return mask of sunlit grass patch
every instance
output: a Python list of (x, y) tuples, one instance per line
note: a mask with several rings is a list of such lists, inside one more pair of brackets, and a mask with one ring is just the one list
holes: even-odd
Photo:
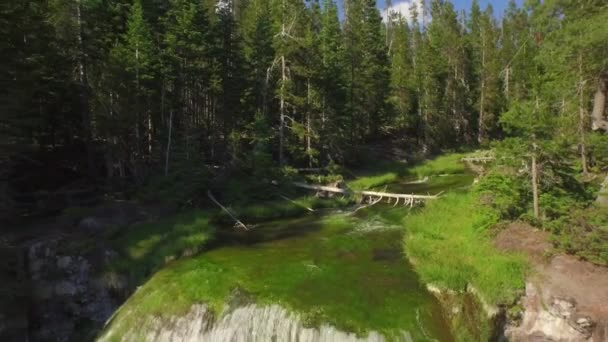
[(492, 244), (487, 229), (497, 222), (497, 215), (493, 210), (482, 206), (474, 194), (453, 193), (437, 201), (430, 202), (425, 207), (405, 219), (407, 234), (405, 240), (405, 249), (408, 256), (414, 261), (416, 269), (424, 282), (452, 290), (463, 291), (470, 285), (477, 289), (485, 300), (493, 304), (510, 303), (520, 294), (523, 288), (526, 265), (523, 256), (499, 252)]
[(465, 172), (465, 166), (460, 160), (467, 154), (461, 153), (448, 153), (412, 166), (405, 163), (399, 162), (379, 162), (357, 173), (357, 177), (353, 180), (347, 182), (348, 186), (355, 190), (366, 190), (380, 187), (389, 184), (395, 183), (401, 178), (407, 178), (413, 180), (420, 180), (429, 177), (441, 175), (447, 175), (460, 174)]
[(465, 165), (460, 160), (467, 154), (461, 153), (450, 153), (438, 156), (433, 159), (427, 160), (420, 164), (412, 167), (408, 169), (408, 174), (422, 178), (428, 176), (447, 174), (454, 174), (463, 173), (465, 170)]
[(150, 274), (168, 261), (178, 258), (184, 254), (193, 254), (200, 250), (213, 236), (214, 229), (209, 222), (210, 213), (200, 210), (189, 210), (175, 216), (150, 223), (142, 223), (126, 228), (110, 242), (119, 253), (119, 258), (112, 263), (111, 269), (131, 276), (134, 281), (139, 281)]

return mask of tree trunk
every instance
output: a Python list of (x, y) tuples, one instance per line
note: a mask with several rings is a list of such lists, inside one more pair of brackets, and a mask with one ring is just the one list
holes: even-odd
[(592, 114), (592, 118), (593, 122), (592, 127), (593, 130), (603, 130), (608, 132), (608, 120), (604, 116), (605, 111), (606, 107), (606, 101), (608, 90), (608, 71), (603, 71), (599, 77), (598, 88), (595, 95), (594, 100), (594, 105)]
[(581, 53), (579, 53), (579, 133), (581, 161), (582, 167), (582, 172), (585, 177), (588, 174), (586, 153), (585, 128), (586, 115), (584, 105), (584, 83), (582, 65), (583, 62)]
[(170, 151), (171, 145), (172, 129), (173, 115), (173, 111), (171, 108), (170, 112), (169, 121), (168, 140), (166, 149), (165, 164), (165, 176), (167, 176), (169, 171), (169, 165)]
[(539, 217), (539, 199), (538, 180), (537, 159), (535, 151), (532, 156), (532, 163), (531, 167), (532, 181), (533, 203), (534, 216), (537, 220)]
[(279, 165), (282, 166), (284, 165), (284, 136), (285, 114), (285, 85), (287, 77), (286, 76), (286, 68), (285, 57), (283, 54), (280, 58), (281, 60), (281, 76), (280, 99), (280, 116), (279, 139), (280, 139), (279, 144)]
[(311, 100), (310, 79), (308, 79), (307, 82), (307, 102), (308, 106), (307, 111), (307, 126), (306, 145), (306, 149), (309, 161), (309, 167), (313, 167), (313, 161), (311, 147)]
[(483, 36), (483, 31), (482, 33), (482, 56), (481, 75), (480, 98), (479, 112), (478, 125), (478, 137), (477, 139), (480, 144), (484, 141), (485, 137), (484, 117), (485, 83), (485, 40)]
[(505, 86), (504, 90), (505, 94), (505, 97), (508, 102), (509, 99), (509, 88), (510, 72), (510, 68), (508, 65), (505, 69)]
[(87, 159), (88, 176), (93, 179), (96, 175), (94, 161), (92, 142), (91, 116), (90, 109), (88, 89), (87, 67), (85, 58), (86, 56), (83, 39), (82, 8), (81, 0), (77, 0), (76, 8), (77, 24), (78, 35), (77, 33), (78, 53), (77, 61), (78, 67), (78, 80), (80, 88), (80, 93), (82, 109), (82, 114), (83, 133)]

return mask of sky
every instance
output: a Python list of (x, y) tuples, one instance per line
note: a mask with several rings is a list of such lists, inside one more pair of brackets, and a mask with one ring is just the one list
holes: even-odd
[[(495, 17), (501, 17), (508, 4), (508, 0), (478, 0), (479, 4), (483, 11), (488, 4), (491, 4), (493, 8)], [(392, 6), (393, 10), (399, 12), (407, 18), (409, 18), (409, 8), (411, 3), (414, 2), (420, 3), (420, 0), (392, 0), (393, 4)], [(472, 0), (450, 0), (454, 5), (455, 9), (459, 11), (464, 10), (468, 12), (471, 6)], [(382, 13), (385, 11), (385, 0), (377, 0), (377, 4)], [(516, 0), (517, 5), (521, 6), (524, 0)]]

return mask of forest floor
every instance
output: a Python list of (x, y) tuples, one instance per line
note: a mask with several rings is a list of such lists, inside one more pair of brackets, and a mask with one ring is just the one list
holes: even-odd
[[(561, 313), (572, 317), (576, 320), (586, 317), (590, 318), (595, 324), (591, 328), (594, 341), (608, 341), (608, 268), (596, 265), (573, 256), (560, 253), (551, 245), (549, 232), (542, 231), (522, 222), (513, 222), (496, 236), (494, 242), (497, 248), (506, 251), (523, 252), (528, 258), (533, 270), (527, 280), (527, 287), (534, 286), (539, 290), (536, 298), (531, 298), (529, 291), (527, 289), (527, 300), (524, 299), (523, 305), (526, 310), (533, 309), (535, 301), (545, 307), (554, 308), (557, 301), (564, 301), (567, 311)], [(524, 327), (524, 329), (533, 329), (534, 327)]]

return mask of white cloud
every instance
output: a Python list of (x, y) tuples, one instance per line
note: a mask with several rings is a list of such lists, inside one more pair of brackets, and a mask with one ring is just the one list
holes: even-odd
[[(413, 2), (415, 3), (418, 11), (418, 20), (421, 21), (422, 12), (422, 6), (423, 0), (406, 0), (404, 1), (400, 1), (392, 5), (388, 10), (389, 13), (398, 13), (402, 15), (410, 23), (412, 18), (411, 19), (410, 8)], [(382, 8), (381, 10), (383, 21), (387, 20), (387, 8)]]

